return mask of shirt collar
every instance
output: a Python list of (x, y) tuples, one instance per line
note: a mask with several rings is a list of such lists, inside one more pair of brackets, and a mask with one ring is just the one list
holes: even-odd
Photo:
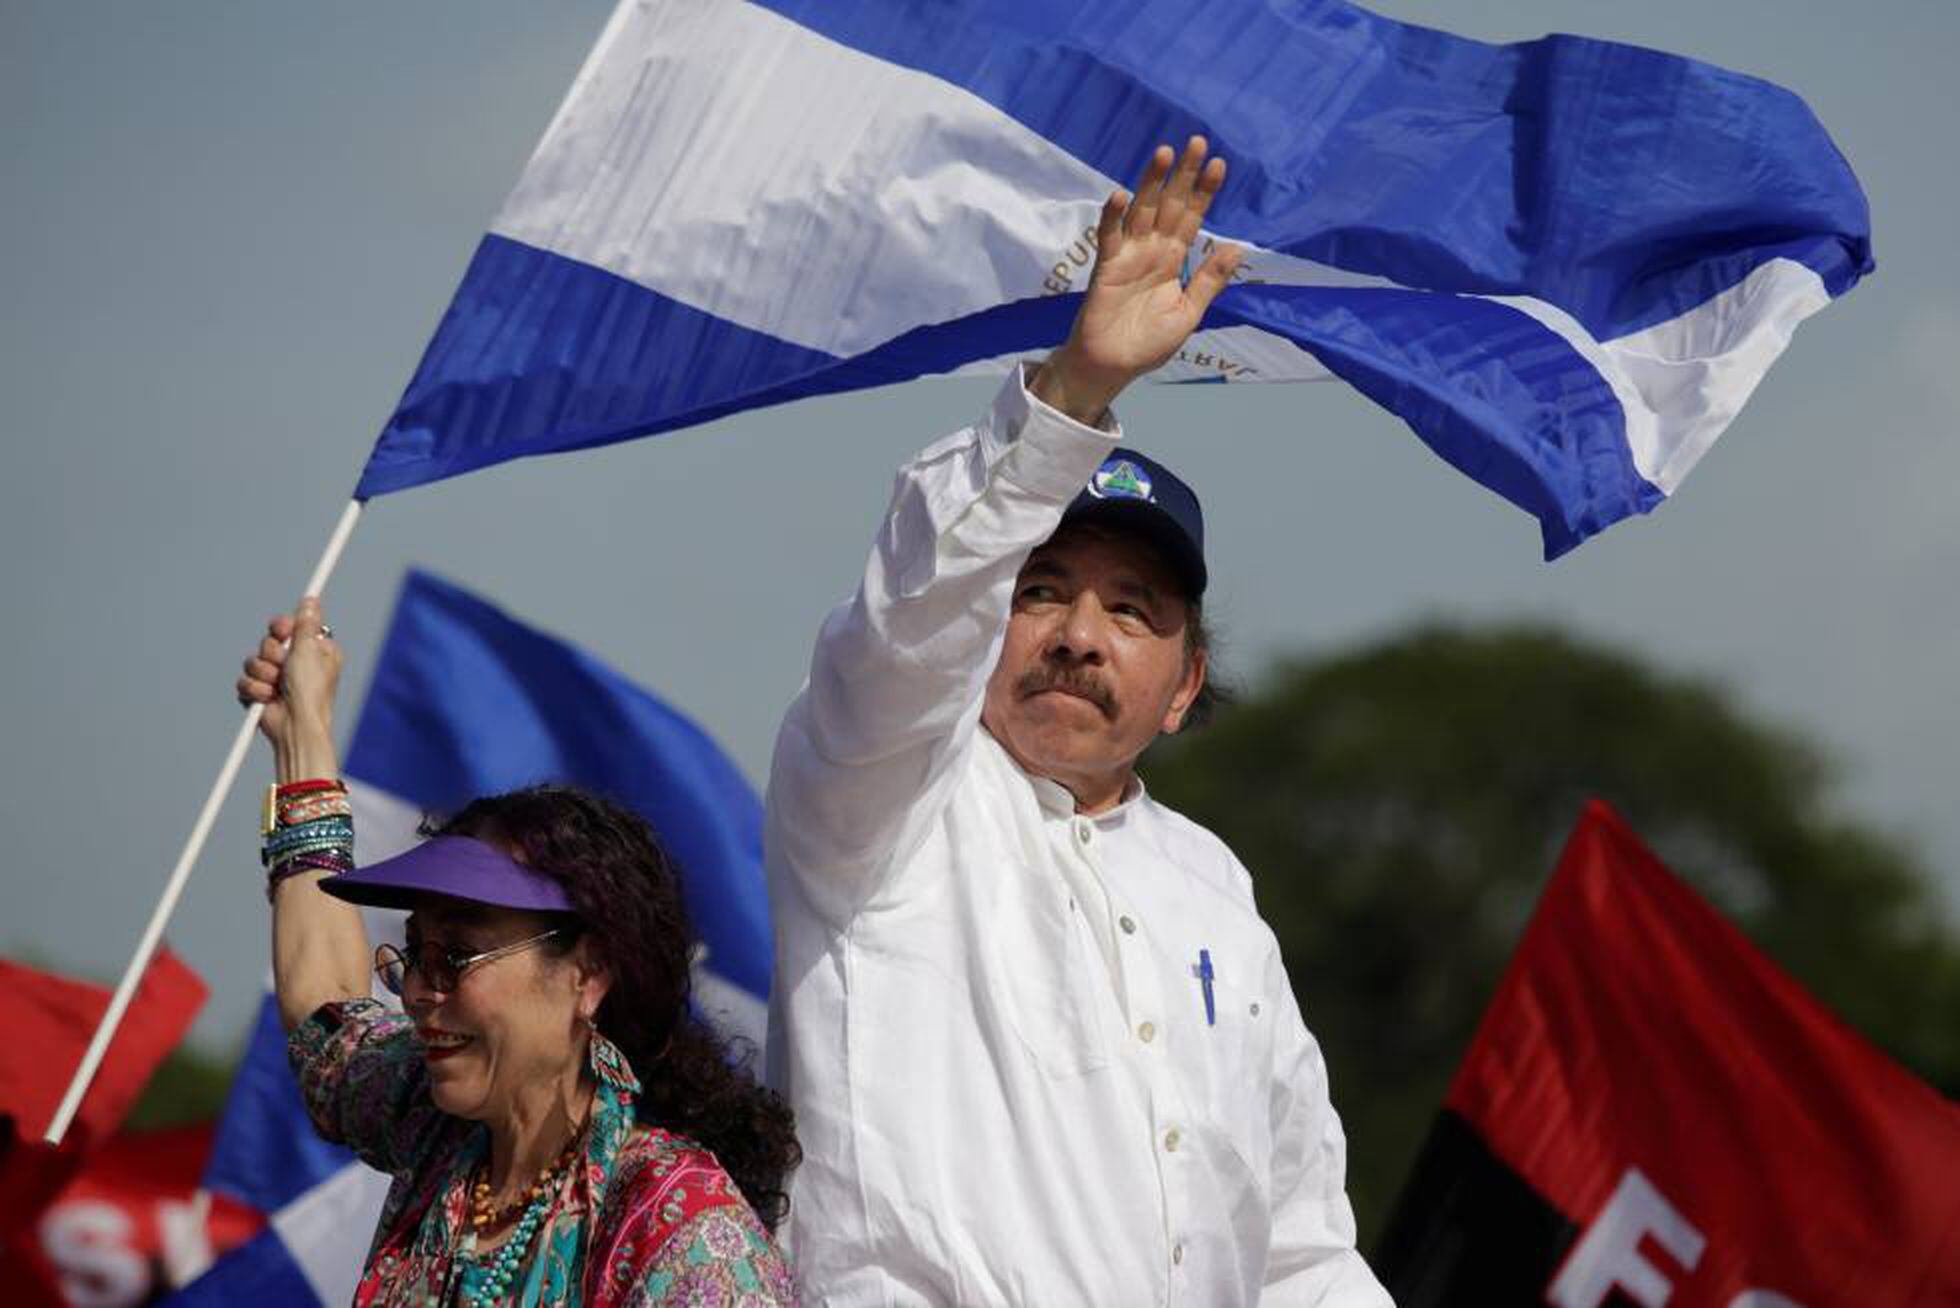
[[(1044, 812), (1052, 816), (1071, 817), (1076, 815), (1076, 802), (1073, 793), (1060, 783), (1052, 779), (1022, 772), (1028, 779)], [(1091, 816), (1100, 826), (1117, 820), (1146, 795), (1142, 778), (1133, 772), (1118, 803), (1104, 812)]]

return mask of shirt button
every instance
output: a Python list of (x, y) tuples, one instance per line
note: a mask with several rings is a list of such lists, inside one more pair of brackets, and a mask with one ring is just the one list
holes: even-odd
[(1260, 1004), (1254, 1000), (1249, 1006), (1250, 1016), (1257, 1017), (1260, 1013)]
[(1139, 1026), (1137, 1034), (1142, 1042), (1149, 1043), (1154, 1039), (1155, 1031), (1154, 1023), (1146, 1021)]
[(1076, 830), (1078, 842), (1086, 846), (1091, 842), (1093, 833), (1092, 827), (1085, 821), (1077, 823)]
[(1179, 1129), (1173, 1128), (1166, 1133), (1164, 1140), (1164, 1146), (1167, 1152), (1175, 1152), (1178, 1148), (1181, 1141), (1181, 1135)]
[(1134, 934), (1136, 930), (1136, 925), (1133, 919), (1129, 915), (1125, 915), (1119, 918), (1119, 924), (1124, 933), (1129, 934)]
[(1184, 1254), (1184, 1246), (1180, 1242), (1173, 1245), (1172, 1258), (1174, 1264), (1181, 1265)]

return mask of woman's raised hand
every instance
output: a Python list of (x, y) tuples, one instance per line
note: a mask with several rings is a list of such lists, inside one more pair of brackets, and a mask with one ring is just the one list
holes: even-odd
[(318, 599), (304, 599), (294, 614), (273, 616), (255, 652), (244, 661), (243, 674), (236, 683), (237, 698), (242, 705), (264, 704), (261, 730), (281, 755), (302, 743), (331, 742), (332, 712), (341, 664), (341, 652), (324, 620)]
[(1105, 203), (1098, 226), (1098, 254), (1087, 292), (1067, 341), (1043, 366), (1031, 388), (1043, 401), (1086, 423), (1096, 422), (1125, 385), (1168, 361), (1199, 323), (1212, 300), (1230, 281), (1244, 253), (1238, 246), (1217, 245), (1186, 283), (1182, 271), (1211, 202), (1224, 182), (1226, 167), (1223, 158), (1207, 159), (1206, 139), (1193, 135), (1180, 157), (1167, 144), (1155, 150), (1134, 195), (1118, 189)]
[[(235, 689), (241, 704), (265, 706), (259, 727), (273, 746), (277, 781), (283, 783), (339, 778), (339, 764), (332, 736), (332, 711), (342, 659), (317, 599), (307, 598), (291, 613), (271, 617), (255, 652), (246, 659)], [(288, 1032), (326, 1002), (368, 994), (370, 950), (358, 910), (312, 887), (322, 870), (307, 869), (302, 877), (279, 872), (268, 890), (273, 902), (273, 974), (280, 1016)]]

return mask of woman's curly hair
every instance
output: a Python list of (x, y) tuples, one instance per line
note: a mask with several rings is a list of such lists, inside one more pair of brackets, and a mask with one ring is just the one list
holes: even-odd
[(577, 930), (549, 943), (559, 953), (569, 952), (580, 936), (589, 940), (594, 960), (608, 970), (612, 983), (595, 1016), (595, 1027), (624, 1052), (643, 1088), (636, 1109), (640, 1121), (679, 1133), (712, 1152), (766, 1226), (774, 1230), (788, 1212), (787, 1176), (801, 1159), (792, 1113), (780, 1096), (757, 1082), (751, 1069), (753, 1048), (736, 1051), (692, 1010), (690, 961), (697, 938), (686, 913), (677, 866), (645, 821), (624, 806), (572, 786), (544, 785), (476, 799), (446, 820), (424, 824), (425, 834), (469, 836), (499, 846), (528, 867), (560, 881), (576, 909)]

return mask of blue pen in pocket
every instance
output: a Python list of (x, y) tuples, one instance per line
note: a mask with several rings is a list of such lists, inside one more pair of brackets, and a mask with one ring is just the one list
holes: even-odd
[(1200, 949), (1198, 965), (1194, 970), (1201, 984), (1207, 1026), (1215, 1026), (1215, 1002), (1213, 985), (1214, 973), (1208, 949)]

